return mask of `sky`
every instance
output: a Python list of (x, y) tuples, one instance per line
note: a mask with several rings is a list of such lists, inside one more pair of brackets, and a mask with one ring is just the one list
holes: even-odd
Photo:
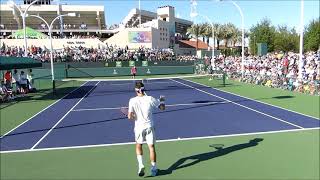
[[(141, 0), (141, 9), (155, 12), (158, 6), (170, 5), (175, 7), (176, 16), (185, 19), (191, 20), (197, 23), (208, 21), (202, 16), (206, 16), (213, 22), (222, 24), (230, 22), (241, 28), (241, 17), (235, 6), (229, 1), (225, 1), (219, 2), (215, 0), (197, 0), (197, 13), (203, 15), (194, 18), (190, 18), (191, 6), (190, 0)], [(254, 25), (261, 21), (262, 19), (267, 18), (276, 26), (281, 25), (286, 25), (291, 28), (295, 27), (298, 31), (300, 23), (300, 10), (301, 0), (239, 0), (235, 2), (243, 9), (245, 29), (247, 30)], [(61, 0), (59, 2), (70, 4), (101, 5), (105, 6), (106, 21), (107, 25), (116, 24), (122, 21), (132, 8), (138, 8), (138, 0)], [(311, 20), (319, 18), (319, 1), (313, 0), (304, 0), (304, 24), (307, 25)]]

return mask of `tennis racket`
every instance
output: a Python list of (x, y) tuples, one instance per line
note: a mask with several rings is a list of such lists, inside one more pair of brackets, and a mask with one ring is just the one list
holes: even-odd
[[(123, 115), (127, 118), (128, 116), (128, 107), (121, 107), (120, 110)], [(135, 114), (133, 114), (134, 119), (135, 118)]]
[(121, 107), (120, 110), (122, 114), (126, 117), (128, 117), (128, 108), (126, 107)]

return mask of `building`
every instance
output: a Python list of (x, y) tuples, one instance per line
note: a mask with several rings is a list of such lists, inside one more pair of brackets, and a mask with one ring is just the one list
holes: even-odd
[(166, 48), (175, 48), (178, 42), (175, 40), (176, 34), (186, 34), (187, 30), (193, 23), (190, 21), (178, 18), (175, 17), (175, 12), (174, 7), (170, 6), (162, 6), (157, 9), (157, 13), (136, 9), (132, 9), (122, 22), (122, 30), (120, 31), (112, 37), (104, 41), (109, 44), (116, 44), (121, 47), (127, 46), (131, 49), (136, 49), (140, 47), (165, 49)]
[[(103, 38), (103, 34), (107, 38), (113, 35), (116, 32), (114, 30), (106, 29), (105, 18), (105, 13), (104, 6), (92, 6), (60, 4), (51, 4), (51, 1), (44, 0), (39, 2), (39, 3), (31, 6), (28, 11), (28, 14), (33, 15), (38, 15), (43, 18), (50, 24), (53, 19), (60, 15), (70, 13), (76, 13), (78, 17), (62, 17), (58, 20), (54, 22), (53, 27), (53, 36), (61, 35), (62, 33), (66, 36), (77, 35), (96, 35)], [(10, 35), (17, 30), (22, 28), (22, 18), (19, 11), (16, 7), (6, 4), (1, 4), (0, 18), (1, 26), (1, 31), (0, 36), (4, 37)], [(40, 19), (33, 17), (26, 17), (26, 25), (31, 28), (35, 29), (41, 32), (47, 33), (48, 29), (45, 25)], [(29, 6), (30, 0), (25, 1), (26, 4), (18, 5), (23, 11)]]
[[(35, 3), (37, 5), (50, 5), (52, 0), (40, 0)], [(31, 4), (33, 1), (34, 0), (24, 0), (24, 4)]]
[[(176, 34), (186, 34), (187, 30), (193, 23), (187, 20), (175, 17), (175, 9), (171, 6), (163, 6), (158, 8), (156, 12), (141, 10), (135, 8), (130, 11), (120, 24), (111, 26), (107, 26), (105, 19), (105, 11), (104, 6), (94, 5), (96, 6), (85, 5), (53, 4), (50, 0), (41, 0), (36, 4), (31, 6), (28, 11), (28, 15), (37, 15), (42, 17), (50, 24), (53, 19), (60, 15), (71, 13), (76, 13), (77, 17), (62, 17), (54, 22), (52, 31), (55, 38), (59, 38), (75, 36), (95, 36), (100, 42), (96, 42), (101, 46), (101, 41), (107, 44), (117, 45), (119, 47), (124, 47), (128, 46), (131, 49), (136, 49), (140, 47), (165, 49), (166, 48), (175, 48), (178, 43), (175, 39)], [(18, 9), (14, 6), (7, 4), (1, 4), (0, 18), (1, 22), (0, 27), (0, 38), (5, 39), (19, 29), (22, 29), (22, 18)], [(43, 33), (48, 34), (48, 29), (45, 24), (40, 19), (30, 16), (26, 18), (26, 25)], [(17, 6), (24, 11), (30, 5), (31, 0), (25, 0), (23, 4)], [(69, 44), (82, 45), (85, 40), (79, 39), (74, 44), (69, 41)], [(18, 44), (23, 46), (23, 42)], [(20, 42), (15, 40), (15, 43)]]

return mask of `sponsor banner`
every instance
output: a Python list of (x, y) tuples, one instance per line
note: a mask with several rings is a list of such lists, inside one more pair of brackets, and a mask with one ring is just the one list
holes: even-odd
[(148, 67), (148, 61), (142, 61), (142, 66), (146, 67), (147, 65)]
[(131, 67), (135, 66), (135, 61), (129, 61), (129, 67)]
[(129, 40), (128, 38), (129, 43), (151, 43), (152, 39), (152, 36), (150, 31), (130, 31), (128, 32), (128, 36)]
[(121, 61), (117, 61), (116, 63), (116, 67), (122, 67), (122, 62)]

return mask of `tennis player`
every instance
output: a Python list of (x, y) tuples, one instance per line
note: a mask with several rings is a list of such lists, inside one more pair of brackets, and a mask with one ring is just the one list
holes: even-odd
[(136, 145), (136, 152), (138, 163), (139, 168), (138, 173), (139, 176), (144, 176), (144, 175), (143, 154), (142, 145), (145, 141), (148, 145), (150, 154), (151, 168), (151, 176), (156, 176), (158, 171), (156, 165), (155, 134), (154, 124), (152, 115), (152, 111), (157, 108), (165, 110), (164, 97), (160, 97), (160, 99), (155, 99), (154, 97), (146, 95), (143, 82), (136, 82), (135, 87), (135, 91), (137, 96), (130, 99), (129, 103), (128, 112), (128, 119), (135, 120), (135, 125), (134, 129)]
[(134, 80), (137, 73), (137, 69), (136, 66), (133, 66), (131, 69), (132, 80), (133, 78)]

